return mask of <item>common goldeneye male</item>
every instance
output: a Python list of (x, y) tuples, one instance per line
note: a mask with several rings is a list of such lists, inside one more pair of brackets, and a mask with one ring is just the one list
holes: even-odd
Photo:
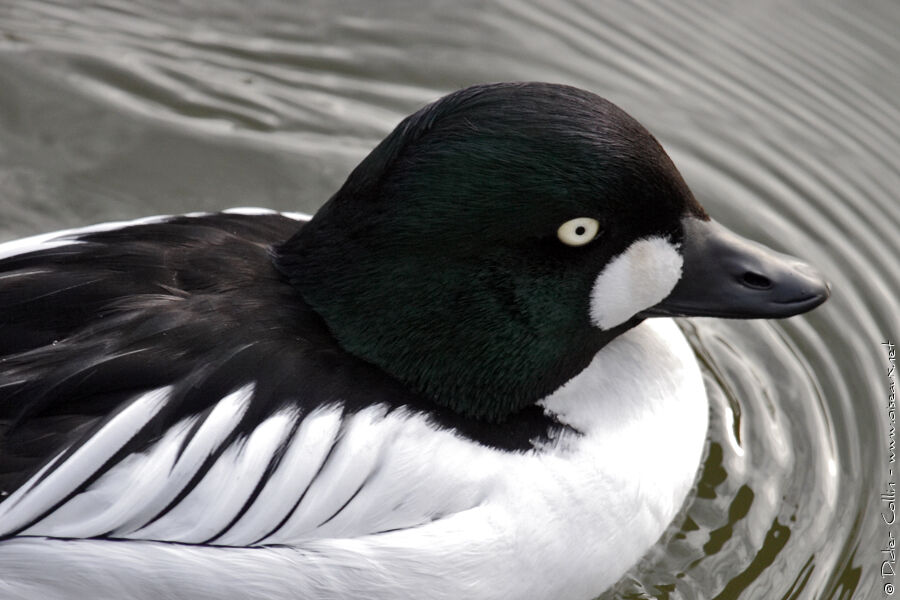
[(450, 94), (405, 119), (356, 169), (314, 217), (250, 210), (156, 218), (51, 234), (0, 245), (0, 597), (6, 599), (549, 599), (590, 599), (610, 585), (656, 541), (685, 500), (700, 462), (707, 426), (707, 399), (696, 360), (679, 329), (666, 315), (781, 318), (811, 310), (829, 295), (823, 278), (799, 262), (741, 238), (709, 219), (656, 139), (620, 109), (592, 93), (556, 84), (511, 83), (475, 86)]

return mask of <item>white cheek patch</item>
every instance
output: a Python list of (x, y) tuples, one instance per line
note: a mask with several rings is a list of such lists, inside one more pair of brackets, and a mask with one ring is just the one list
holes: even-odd
[(668, 296), (682, 275), (683, 259), (676, 247), (664, 238), (654, 237), (636, 241), (624, 252), (612, 260), (598, 276), (594, 283), (590, 306), (590, 316), (593, 323), (599, 328), (608, 330), (624, 322), (637, 313), (658, 303)]

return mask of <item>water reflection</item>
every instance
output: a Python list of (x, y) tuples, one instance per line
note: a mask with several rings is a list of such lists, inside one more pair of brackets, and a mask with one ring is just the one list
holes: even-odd
[(605, 598), (876, 598), (881, 586), (879, 549), (885, 536), (877, 493), (886, 480), (885, 355), (878, 343), (900, 337), (899, 189), (900, 55), (900, 7), (889, 0), (867, 2), (863, 8), (834, 0), (818, 3), (601, 2), (418, 2), (395, 0), (376, 4), (315, 0), (300, 4), (270, 0), (248, 7), (240, 2), (61, 3), (25, 0), (0, 4), (0, 239), (105, 220), (252, 204), (312, 212), (334, 191), (352, 167), (403, 115), (447, 91), (483, 80), (545, 80), (569, 83), (598, 92), (621, 105), (658, 135), (705, 207), (728, 227), (815, 264), (832, 279), (834, 294), (828, 305), (810, 315), (772, 324), (693, 320), (682, 323), (704, 365), (712, 404), (710, 439), (696, 494), (662, 542)]

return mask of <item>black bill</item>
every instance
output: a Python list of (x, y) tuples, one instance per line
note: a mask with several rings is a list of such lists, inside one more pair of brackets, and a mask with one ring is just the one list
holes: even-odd
[(779, 253), (742, 237), (713, 221), (704, 221), (694, 218), (685, 218), (683, 247), (684, 265), (681, 279), (667, 298), (644, 312), (644, 316), (703, 316), (733, 318), (783, 318), (809, 311), (824, 302), (830, 295), (829, 284), (813, 268), (790, 256)]

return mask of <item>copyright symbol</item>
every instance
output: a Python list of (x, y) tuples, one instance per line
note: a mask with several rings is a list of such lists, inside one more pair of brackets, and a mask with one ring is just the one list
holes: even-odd
[(889, 596), (892, 596), (894, 593), (894, 586), (892, 583), (888, 583), (884, 585), (884, 593)]

